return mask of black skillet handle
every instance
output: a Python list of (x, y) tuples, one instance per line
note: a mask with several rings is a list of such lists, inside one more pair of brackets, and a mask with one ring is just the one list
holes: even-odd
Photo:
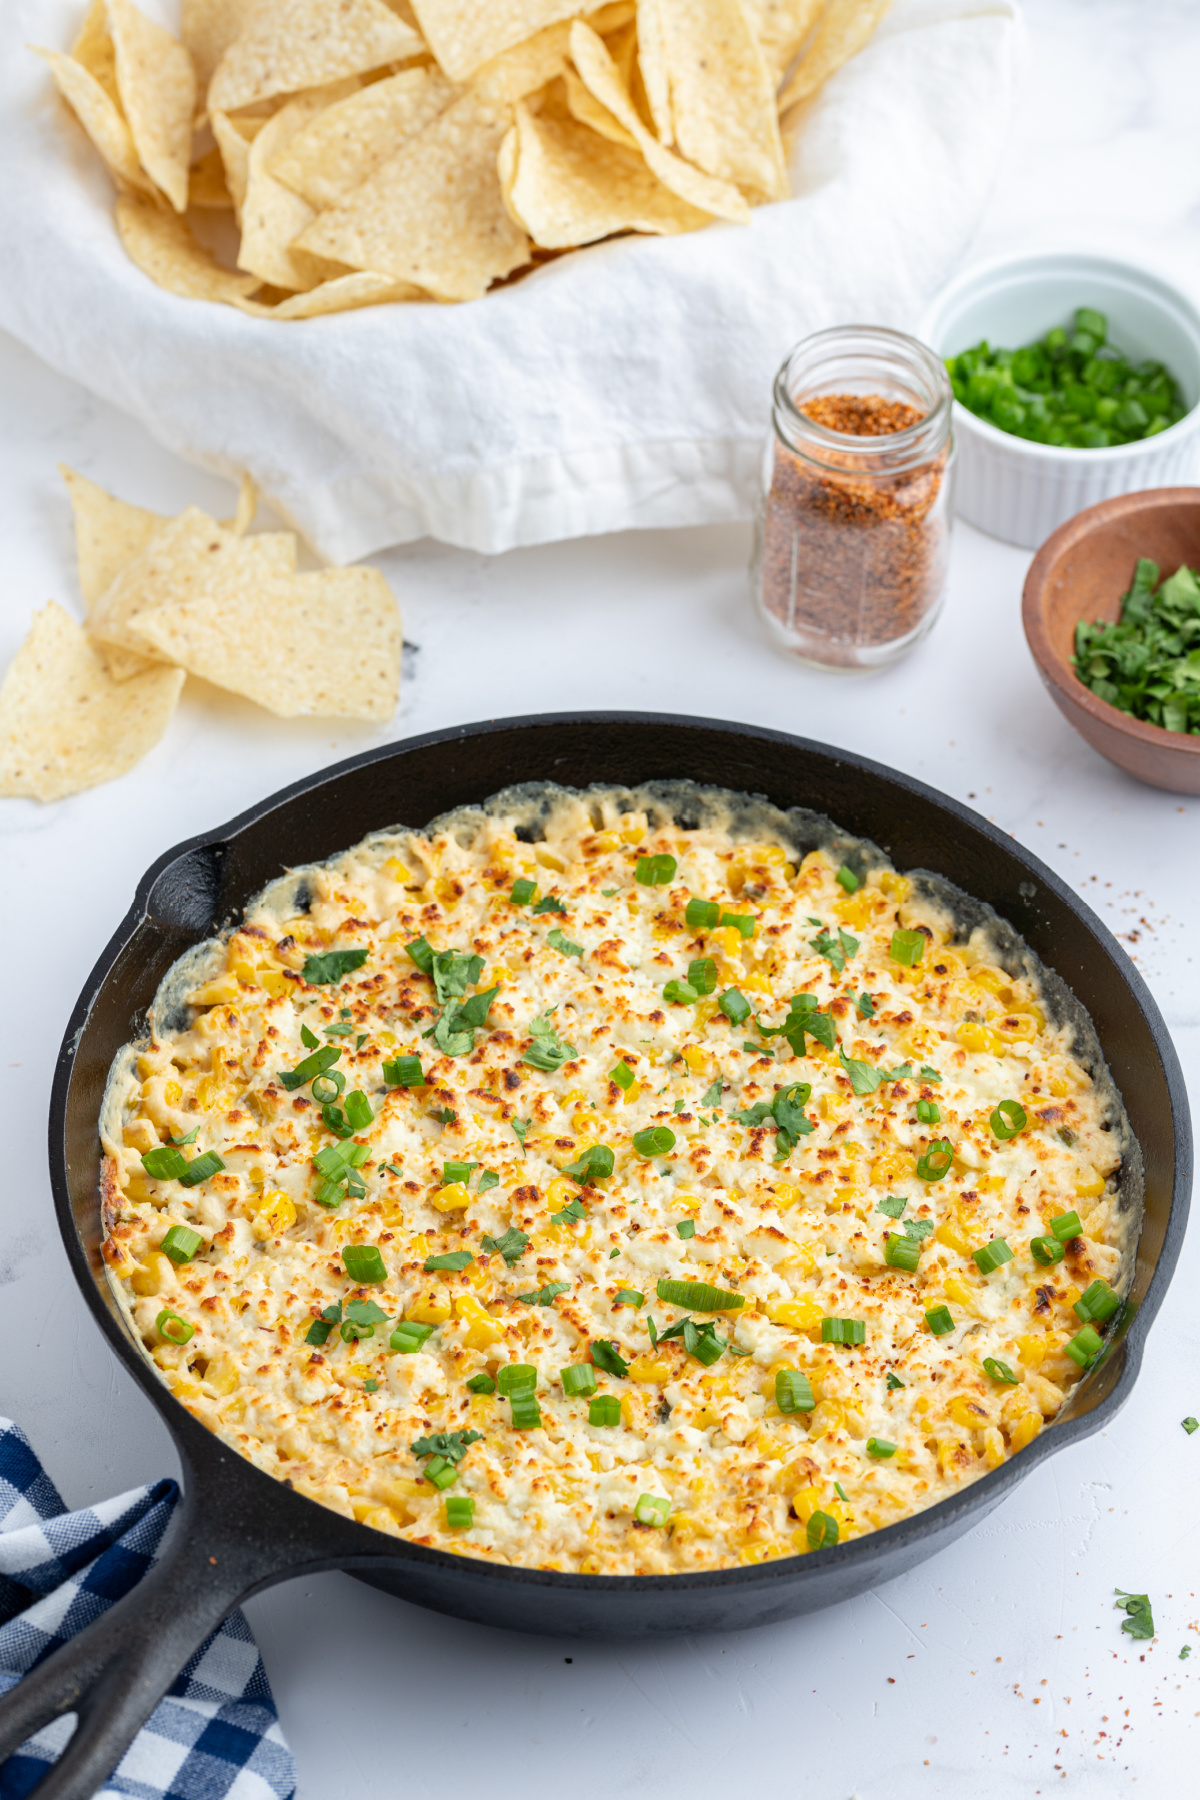
[(296, 1545), (284, 1532), (279, 1544), (239, 1541), (202, 1524), (190, 1492), (184, 1495), (159, 1562), (126, 1596), (30, 1672), (0, 1702), (0, 1765), (32, 1735), (64, 1714), (77, 1713), (79, 1722), (67, 1746), (34, 1790), (38, 1800), (92, 1800), (189, 1658), (242, 1599), (297, 1569)]

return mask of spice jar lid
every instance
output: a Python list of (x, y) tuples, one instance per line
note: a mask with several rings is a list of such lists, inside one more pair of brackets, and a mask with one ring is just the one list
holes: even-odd
[[(813, 334), (795, 346), (779, 370), (774, 383), (774, 421), (780, 436), (809, 461), (832, 470), (860, 469), (898, 473), (926, 462), (944, 446), (950, 434), (953, 395), (944, 363), (929, 347), (907, 334), (879, 326), (841, 326)], [(920, 410), (921, 417), (901, 429), (867, 437), (837, 430), (807, 415), (803, 405), (819, 396), (870, 395)]]

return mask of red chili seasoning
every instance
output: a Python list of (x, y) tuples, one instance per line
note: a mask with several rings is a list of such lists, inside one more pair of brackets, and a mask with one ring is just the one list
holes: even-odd
[[(845, 380), (845, 338), (867, 335), (914, 346), (922, 363), (940, 372), (942, 381), (908, 382), (910, 399), (877, 392), (832, 391), (794, 395), (795, 363), (820, 340), (808, 340), (788, 361), (777, 380), (774, 426), (768, 456), (755, 562), (757, 601), (774, 639), (796, 655), (826, 667), (879, 667), (904, 651), (932, 624), (944, 594), (949, 536), (949, 389), (940, 362), (902, 334), (858, 329), (818, 335), (842, 341), (834, 366)], [(929, 403), (917, 404), (924, 384)]]

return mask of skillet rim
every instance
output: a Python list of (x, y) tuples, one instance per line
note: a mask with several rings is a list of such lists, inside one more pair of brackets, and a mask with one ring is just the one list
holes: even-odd
[[(952, 1541), (963, 1513), (985, 1515), (1044, 1459), (1105, 1427), (1128, 1400), (1139, 1373), (1146, 1340), (1179, 1260), (1190, 1204), (1192, 1144), (1187, 1086), (1166, 1023), (1139, 970), (1105, 924), (1065, 882), (1021, 842), (957, 800), (917, 778), (855, 752), (764, 726), (692, 715), (601, 709), (492, 718), (397, 739), (350, 756), (277, 789), (219, 826), (181, 841), (160, 855), (138, 880), (130, 906), (93, 966), (70, 1015), (55, 1064), (49, 1114), (49, 1167), (56, 1216), (73, 1277), (106, 1338), (164, 1421), (202, 1503), (206, 1469), (230, 1463), (235, 1481), (261, 1490), (264, 1503), (299, 1502), (312, 1533), (362, 1539), (353, 1566), (368, 1579), (373, 1565), (418, 1566), (488, 1583), (613, 1595), (794, 1584), (838, 1566), (849, 1576), (856, 1564), (899, 1560), (906, 1546), (915, 1550), (902, 1566), (920, 1561), (919, 1541), (927, 1536)], [(348, 776), (412, 752), (505, 732), (603, 725), (687, 728), (799, 751), (849, 768), (935, 807), (1021, 865), (1076, 917), (1107, 957), (1144, 1020), (1158, 1055), (1168, 1095), (1175, 1154), (1170, 1208), (1146, 1294), (1104, 1365), (1122, 1358), (1109, 1390), (1085, 1412), (1054, 1423), (1023, 1450), (965, 1488), (895, 1523), (824, 1551), (724, 1569), (650, 1576), (592, 1575), (500, 1564), (416, 1545), (337, 1515), (280, 1483), (209, 1432), (153, 1373), (107, 1304), (74, 1220), (64, 1136), (74, 1063), (96, 1001), (119, 959), (144, 922), (154, 922), (149, 900), (164, 872), (196, 850), (229, 844), (294, 799), (326, 789)], [(327, 1567), (350, 1567), (347, 1557), (332, 1552)]]

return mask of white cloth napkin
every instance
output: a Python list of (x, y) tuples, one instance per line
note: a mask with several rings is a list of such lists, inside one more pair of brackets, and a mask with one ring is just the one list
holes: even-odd
[(755, 210), (748, 226), (717, 225), (677, 239), (623, 238), (563, 257), (529, 278), (472, 304), (391, 306), (293, 324), (250, 319), (227, 307), (177, 298), (160, 290), (125, 258), (111, 220), (111, 184), (25, 44), (70, 45), (84, 0), (3, 0), (0, 28), (0, 323), (54, 366), (133, 415), (169, 448), (221, 475), (251, 471), (264, 491), (327, 558), (345, 562), (426, 535), (486, 552), (591, 533), (745, 519), (752, 511), (773, 374), (793, 342), (832, 323), (871, 322), (909, 328), (968, 247), (997, 170), (1009, 122), (1022, 32), (1012, 0), (897, 0), (873, 41), (812, 102), (793, 153), (793, 199)]

